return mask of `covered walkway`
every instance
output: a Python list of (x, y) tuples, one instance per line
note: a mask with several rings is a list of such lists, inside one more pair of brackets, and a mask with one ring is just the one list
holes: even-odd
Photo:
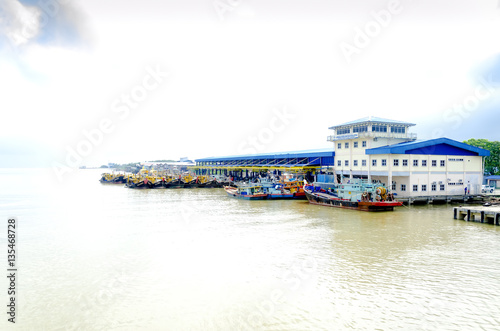
[(335, 153), (332, 149), (322, 149), (318, 150), (311, 150), (287, 152), (244, 155), (204, 158), (195, 160), (196, 165), (190, 168), (200, 175), (207, 174), (214, 174), (235, 175), (243, 177), (245, 175), (248, 177), (249, 172), (258, 173), (266, 172), (270, 171), (277, 174), (281, 174), (281, 172), (297, 172), (301, 173), (314, 172), (318, 169), (325, 166), (333, 166)]

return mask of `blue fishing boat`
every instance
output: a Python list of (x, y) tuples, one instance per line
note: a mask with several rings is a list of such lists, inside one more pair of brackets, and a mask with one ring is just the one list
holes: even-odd
[(238, 186), (240, 187), (225, 186), (224, 188), (226, 192), (229, 196), (241, 199), (250, 200), (262, 200), (267, 198), (268, 194), (263, 192), (263, 187), (259, 185), (251, 185), (249, 186)]
[(263, 192), (268, 194), (266, 199), (292, 199), (294, 198), (294, 194), (288, 189), (286, 189), (282, 183), (264, 183), (266, 184), (262, 184), (263, 190)]

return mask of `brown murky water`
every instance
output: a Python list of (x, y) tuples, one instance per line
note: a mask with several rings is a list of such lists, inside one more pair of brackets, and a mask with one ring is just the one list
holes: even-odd
[[(426, 206), (402, 207), (393, 212), (368, 213), (309, 205), (306, 201), (242, 201), (228, 198), (222, 189), (134, 190), (98, 183), (100, 170), (81, 170), (69, 175), (63, 183), (57, 183), (51, 170), (4, 170), (0, 171), (0, 202), (3, 218), (16, 215), (19, 219), (18, 242), (19, 278), (18, 319), (14, 328), (4, 315), (0, 329), (33, 330), (386, 330), (499, 330), (500, 323), (500, 229), (494, 226), (453, 220), (451, 206)], [(7, 303), (7, 280), (1, 282), (0, 300)], [(1, 243), (6, 246), (6, 225), (0, 232)], [(0, 265), (6, 266), (5, 246), (0, 255)]]

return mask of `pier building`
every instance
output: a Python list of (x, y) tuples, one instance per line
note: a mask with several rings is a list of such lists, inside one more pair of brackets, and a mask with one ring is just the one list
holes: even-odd
[(409, 132), (409, 128), (416, 124), (373, 117), (366, 117), (357, 120), (329, 127), (335, 133), (326, 139), (334, 143), (335, 155), (335, 172), (337, 176), (352, 178), (364, 178), (371, 181), (379, 181), (389, 186), (398, 197), (408, 198), (415, 197), (464, 195), (467, 188), (467, 194), (480, 194), (483, 180), (483, 157), (490, 155), (489, 151), (447, 138), (440, 138), (421, 141), (417, 141), (417, 134)]
[(245, 177), (249, 173), (270, 172), (299, 172), (315, 176), (317, 182), (328, 183), (344, 181), (357, 178), (380, 182), (391, 188), (398, 198), (408, 199), (410, 201), (422, 198), (427, 200), (438, 199), (449, 201), (465, 195), (481, 194), (481, 186), (483, 182), (484, 164), (484, 157), (490, 155), (489, 151), (447, 138), (440, 138), (425, 140), (417, 140), (417, 135), (409, 130), (416, 124), (374, 117), (367, 117), (330, 127), (333, 132), (326, 140), (333, 143), (332, 148), (328, 149), (218, 157), (196, 159), (196, 166), (192, 167), (199, 174), (224, 174)]

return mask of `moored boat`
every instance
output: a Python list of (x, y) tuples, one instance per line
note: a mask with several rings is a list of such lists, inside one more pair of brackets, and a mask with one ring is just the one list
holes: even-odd
[(262, 186), (254, 185), (256, 186), (242, 186), (236, 187), (228, 186), (224, 186), (224, 189), (229, 196), (241, 199), (248, 200), (262, 200), (267, 198), (268, 194), (263, 192)]
[(119, 174), (111, 173), (102, 173), (99, 181), (102, 183), (113, 184), (122, 184), (127, 182), (127, 175), (118, 173)]
[(292, 192), (294, 200), (295, 199), (306, 199), (306, 196), (304, 190), (304, 182), (301, 180), (292, 180), (290, 181), (283, 181), (282, 183), (284, 184), (284, 188), (290, 190), (290, 192)]
[(288, 189), (285, 188), (283, 184), (279, 183), (265, 183), (267, 184), (262, 184), (262, 188), (263, 192), (267, 194), (267, 199), (290, 199), (294, 198), (294, 194)]
[(305, 185), (304, 190), (307, 198), (311, 204), (333, 207), (366, 211), (393, 211), (395, 207), (402, 206), (403, 203), (396, 200), (393, 194), (382, 184), (371, 184), (361, 180), (355, 180), (345, 184), (340, 184), (332, 185), (334, 188), (325, 189), (319, 186), (311, 185)]

